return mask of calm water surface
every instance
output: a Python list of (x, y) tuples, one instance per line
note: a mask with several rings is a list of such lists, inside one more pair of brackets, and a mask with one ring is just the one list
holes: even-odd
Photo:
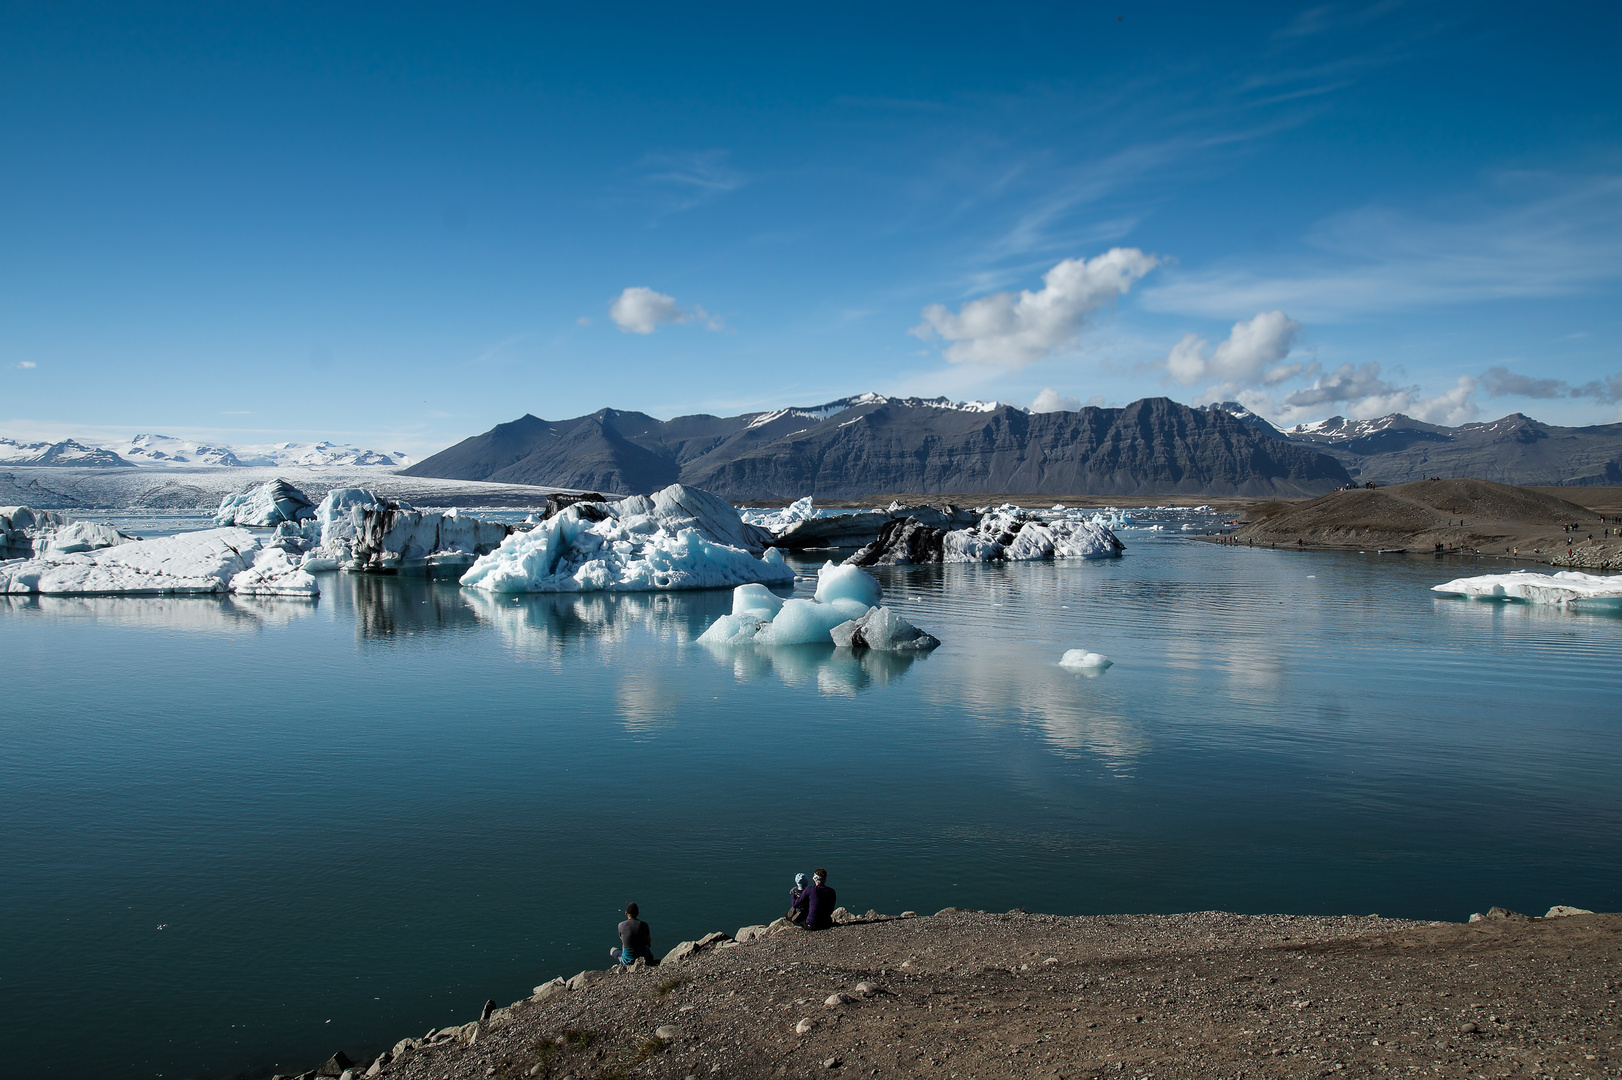
[[(318, 602), (127, 598), (0, 601), (0, 1018), (7, 1075), (205, 1077), (309, 1069), (340, 1046), (355, 1056), (475, 1015), (486, 997), (507, 1003), (545, 979), (605, 964), (620, 906), (637, 899), (662, 951), (681, 939), (779, 916), (794, 872), (824, 865), (847, 907), (931, 911), (947, 905), (1076, 913), (1215, 909), (1460, 918), (1495, 903), (1537, 913), (1555, 902), (1611, 911), (1622, 906), (1622, 617), (1439, 599), (1427, 587), (1476, 568), (1464, 563), (1223, 548), (1127, 535), (1129, 554), (1119, 562), (896, 569), (884, 573), (888, 600), (946, 643), (920, 660), (841, 654), (830, 647), (713, 653), (693, 640), (730, 602), (729, 593), (493, 598), (427, 579), (324, 575)], [(1117, 664), (1096, 678), (1055, 666), (1066, 648), (1106, 652)]]

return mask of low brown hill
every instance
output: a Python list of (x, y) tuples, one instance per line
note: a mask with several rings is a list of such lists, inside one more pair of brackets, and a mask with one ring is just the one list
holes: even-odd
[[(1234, 535), (1239, 542), (1275, 546), (1314, 546), (1364, 549), (1386, 547), (1419, 551), (1442, 550), (1551, 555), (1557, 547), (1562, 557), (1571, 545), (1594, 532), (1597, 547), (1611, 539), (1599, 513), (1544, 492), (1472, 479), (1444, 479), (1369, 489), (1338, 491), (1301, 504), (1266, 503), (1253, 508), (1251, 521)], [(1578, 533), (1567, 533), (1566, 525), (1578, 525)]]

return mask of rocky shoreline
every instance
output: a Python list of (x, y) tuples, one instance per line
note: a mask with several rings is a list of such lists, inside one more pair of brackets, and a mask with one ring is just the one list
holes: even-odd
[(1332, 1076), (1340, 1074), (1605, 1076), (1622, 1072), (1622, 1034), (1616, 1000), (1622, 992), (1622, 916), (1557, 907), (1539, 919), (1496, 908), (1465, 923), (1420, 922), (1379, 917), (1251, 916), (1222, 913), (1069, 917), (946, 909), (932, 916), (841, 913), (833, 929), (811, 935), (780, 921), (680, 943), (658, 965), (586, 971), (540, 984), (531, 996), (503, 1008), (488, 1002), (479, 1018), (403, 1040), (375, 1059), (353, 1062), (340, 1053), (300, 1079), (470, 1080), (847, 1076), (1038, 1077)]

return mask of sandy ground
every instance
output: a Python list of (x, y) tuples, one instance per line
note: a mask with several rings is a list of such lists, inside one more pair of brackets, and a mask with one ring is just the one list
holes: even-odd
[[(1378, 488), (1336, 492), (1307, 502), (1255, 502), (1245, 510), (1248, 523), (1220, 542), (1283, 548), (1342, 550), (1399, 549), (1418, 554), (1468, 554), (1586, 569), (1622, 570), (1622, 508), (1612, 508), (1614, 489), (1521, 488), (1474, 480), (1429, 480)], [(1602, 511), (1568, 500), (1583, 491)]]
[(1622, 915), (1489, 918), (1478, 923), (1419, 923), (1370, 917), (1245, 916), (1221, 913), (1070, 918), (1023, 913), (991, 914), (949, 909), (932, 917), (863, 920), (812, 935), (796, 929), (740, 945), (717, 944), (679, 961), (644, 970), (581, 973), (573, 990), (554, 989), (412, 1047), (372, 1072), (389, 1080), (499, 1077), (659, 1078), (788, 1077), (1094, 1078), (1409, 1076), (1614, 1077), (1622, 1068), (1617, 998), (1622, 991)]

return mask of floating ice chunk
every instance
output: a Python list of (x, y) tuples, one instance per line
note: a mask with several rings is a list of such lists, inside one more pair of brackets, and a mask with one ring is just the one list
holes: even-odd
[(734, 588), (732, 614), (735, 616), (749, 614), (763, 621), (772, 619), (783, 606), (785, 600), (773, 593), (763, 585), (751, 583)]
[(918, 628), (886, 607), (880, 606), (871, 609), (861, 617), (835, 626), (831, 631), (832, 640), (840, 647), (867, 648), (885, 651), (925, 651), (939, 646), (939, 640)]
[(49, 595), (94, 594), (201, 594), (239, 591), (257, 595), (317, 596), (319, 592), (314, 579), (300, 569), (294, 552), (242, 528), (222, 528), (127, 543), (90, 552), (59, 554), (0, 564), (0, 593), (35, 593)]
[(270, 527), (286, 522), (295, 522), (316, 517), (316, 507), (302, 491), (286, 481), (278, 478), (241, 492), (224, 496), (215, 515), (216, 525), (224, 526)]
[(859, 566), (953, 562), (1023, 561), (1060, 558), (1094, 559), (1119, 556), (1124, 547), (1108, 526), (1096, 518), (1085, 520), (1045, 520), (1015, 508), (1004, 508), (986, 513), (977, 524), (968, 528), (950, 529), (932, 526), (912, 518), (895, 519), (882, 527), (876, 539), (846, 560), (847, 564)]
[(812, 496), (806, 496), (792, 503), (787, 507), (776, 511), (754, 510), (745, 510), (740, 512), (740, 517), (747, 523), (767, 529), (774, 534), (780, 532), (796, 522), (818, 517), (818, 512), (814, 509)]
[(814, 597), (817, 601), (826, 603), (838, 599), (856, 600), (864, 609), (880, 604), (882, 597), (882, 588), (876, 578), (854, 565), (837, 565), (830, 561), (818, 570), (818, 582)]
[(840, 624), (864, 616), (869, 608), (859, 601), (840, 597), (825, 603), (816, 600), (794, 599), (786, 601), (773, 619), (760, 627), (756, 639), (757, 644), (780, 645), (832, 642), (831, 630)]
[(697, 639), (700, 643), (714, 645), (736, 645), (753, 643), (764, 620), (752, 611), (721, 616)]
[(1533, 603), (1561, 605), (1581, 604), (1622, 605), (1622, 575), (1603, 576), (1570, 571), (1556, 573), (1552, 575), (1526, 571), (1516, 571), (1508, 574), (1478, 576), (1458, 579), (1432, 587), (1437, 592), (1479, 599), (1518, 600)]
[(29, 558), (82, 552), (119, 545), (132, 539), (109, 525), (78, 521), (61, 513), (45, 510), (35, 510), (25, 506), (0, 507), (0, 560)]
[(461, 579), (461, 585), (497, 592), (645, 591), (729, 587), (745, 584), (789, 584), (795, 577), (777, 550), (763, 548), (764, 531), (744, 524), (729, 503), (705, 492), (674, 484), (650, 497), (636, 496), (616, 502), (584, 502), (571, 505), (530, 530), (511, 535), (494, 550), (477, 560)]
[(1105, 655), (1083, 649), (1073, 649), (1065, 652), (1059, 662), (1061, 666), (1087, 670), (1103, 671), (1114, 663)]

